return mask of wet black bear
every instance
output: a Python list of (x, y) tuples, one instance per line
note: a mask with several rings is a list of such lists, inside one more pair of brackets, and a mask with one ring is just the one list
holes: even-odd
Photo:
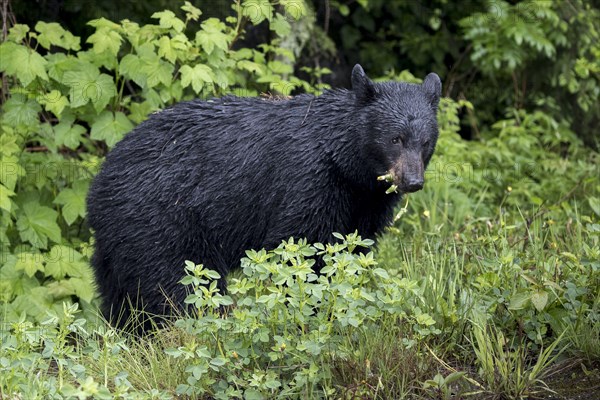
[[(374, 83), (365, 74), (361, 66), (356, 64), (352, 73), (352, 90), (330, 90), (320, 96), (300, 95), (289, 100), (227, 97), (205, 101), (184, 102), (152, 115), (124, 138), (108, 155), (88, 194), (88, 220), (95, 233), (95, 252), (92, 261), (103, 302), (103, 313), (114, 320), (121, 310), (121, 324), (130, 315), (129, 300), (142, 306), (148, 313), (165, 314), (165, 294), (177, 304), (182, 304), (186, 294), (180, 283), (185, 259), (200, 263), (224, 276), (236, 266), (247, 249), (272, 248), (292, 236), (315, 242), (331, 242), (333, 232), (350, 233), (356, 230), (364, 237), (372, 238), (390, 222), (394, 207), (402, 194), (420, 190), (424, 183), (424, 171), (434, 151), (438, 135), (436, 116), (442, 84), (436, 74), (429, 74), (421, 85), (394, 82)], [(386, 194), (389, 183), (379, 181), (377, 177), (390, 173), (399, 193)]]

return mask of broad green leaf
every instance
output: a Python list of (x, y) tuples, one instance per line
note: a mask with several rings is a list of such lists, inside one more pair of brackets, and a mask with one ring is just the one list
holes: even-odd
[[(140, 44), (140, 42), (145, 41), (143, 37), (138, 34), (141, 29), (138, 23), (132, 21), (126, 20), (122, 20), (121, 23), (122, 30), (124, 35), (133, 46), (136, 49)], [(146, 31), (149, 25), (145, 25), (142, 31)]]
[(120, 73), (126, 77), (135, 81), (140, 86), (145, 89), (154, 87), (160, 83), (168, 87), (172, 84), (174, 66), (171, 64), (162, 60), (154, 50), (154, 46), (150, 43), (146, 43), (138, 48), (138, 55), (130, 54), (125, 56), (121, 61), (119, 67)]
[(161, 83), (166, 86), (170, 86), (172, 79), (174, 69), (173, 65), (158, 59), (156, 56), (156, 60), (151, 62), (144, 62), (144, 66), (142, 68), (142, 72), (144, 72), (146, 76), (146, 83), (148, 87), (152, 88)]
[(74, 287), (70, 281), (70, 278), (59, 278), (59, 280), (54, 280), (45, 284), (48, 289), (49, 294), (55, 299), (63, 299), (74, 295), (75, 293)]
[[(13, 130), (9, 127), (5, 127), (5, 132), (0, 135), (0, 154), (6, 156), (10, 156), (21, 152), (20, 146), (16, 143), (17, 135), (15, 135)], [(4, 181), (4, 175), (0, 173), (0, 182)]]
[(16, 24), (10, 28), (9, 33), (7, 39), (16, 43), (20, 43), (27, 35), (27, 34), (30, 30), (29, 26), (28, 26), (24, 24)]
[(373, 271), (374, 274), (384, 279), (389, 279), (389, 275), (387, 271), (385, 269), (381, 268), (375, 268)]
[(277, 13), (275, 18), (270, 25), (270, 29), (275, 32), (278, 36), (283, 38), (289, 34), (291, 30), (291, 26), (284, 16), (278, 13)]
[(229, 37), (222, 31), (226, 28), (222, 22), (215, 18), (210, 18), (201, 24), (202, 30), (198, 31), (195, 38), (197, 44), (201, 45), (204, 50), (207, 54), (211, 54), (216, 46), (222, 50), (227, 51), (229, 46)]
[(45, 256), (46, 261), (45, 272), (47, 276), (51, 276), (56, 279), (61, 279), (67, 277), (81, 277), (86, 266), (86, 264), (83, 260), (83, 256), (77, 251), (69, 246), (59, 245), (55, 245)]
[(55, 142), (57, 146), (65, 146), (73, 150), (79, 147), (82, 138), (86, 131), (86, 129), (82, 126), (77, 124), (73, 124), (73, 118), (69, 118), (62, 120), (59, 124), (54, 126), (53, 128), (55, 135)]
[(244, 393), (244, 399), (247, 400), (264, 400), (265, 398), (261, 393), (253, 389), (246, 389)]
[(2, 184), (0, 184), (0, 209), (3, 209), (9, 212), (11, 211), (11, 204), (10, 197), (14, 196), (15, 194), (14, 192)]
[(574, 70), (579, 77), (585, 79), (589, 77), (591, 65), (586, 62), (588, 60), (582, 59), (578, 59), (574, 67)]
[(105, 27), (101, 27), (85, 41), (93, 44), (93, 51), (98, 54), (108, 51), (111, 55), (116, 56), (118, 53), (121, 45), (122, 39), (121, 35), (116, 31), (112, 29)]
[(548, 293), (543, 290), (539, 290), (533, 293), (532, 292), (531, 299), (532, 303), (537, 310), (541, 312), (545, 307), (548, 301)]
[[(267, 379), (269, 380), (265, 381), (265, 386), (270, 389), (276, 389), (280, 387), (281, 387), (281, 382), (275, 379)], [(318, 347), (318, 342), (317, 345)]]
[(350, 10), (348, 6), (344, 4), (342, 4), (338, 6), (338, 10), (340, 14), (344, 17), (348, 17), (349, 13), (350, 15)]
[(0, 71), (4, 71), (9, 75), (14, 75), (21, 81), (24, 86), (28, 85), (37, 77), (47, 81), (48, 77), (45, 68), (47, 61), (40, 55), (36, 52), (24, 46), (16, 44), (12, 42), (5, 42), (0, 45)]
[(277, 74), (292, 74), (293, 72), (293, 67), (289, 64), (282, 62), (278, 60), (276, 60), (268, 62), (268, 66), (271, 70), (272, 71)]
[[(280, 5), (283, 7), (284, 13), (286, 17), (290, 16), (297, 20), (306, 15), (307, 12), (305, 3), (304, 1), (290, 0), (280, 0)], [(339, 5), (338, 9), (343, 16), (345, 11), (347, 16), (349, 12), (348, 7), (344, 5)]]
[(229, 54), (232, 59), (235, 60), (249, 59), (253, 58), (254, 53), (251, 49), (245, 48), (241, 48), (243, 49), (236, 50), (232, 50)]
[(243, 16), (248, 17), (252, 23), (252, 24), (256, 25), (266, 19), (270, 21), (272, 16), (273, 10), (272, 6), (269, 0), (244, 0), (242, 4), (242, 12)]
[(112, 77), (103, 73), (91, 84), (90, 84), (85, 93), (86, 96), (90, 97), (94, 108), (98, 113), (107, 107), (113, 97), (118, 93)]
[(202, 13), (201, 10), (192, 5), (189, 1), (185, 1), (184, 5), (180, 8), (185, 11), (186, 11), (186, 18), (192, 20), (196, 21)]
[(428, 314), (425, 313), (416, 315), (416, 320), (419, 325), (421, 325), (430, 326), (435, 324), (435, 320)]
[(68, 225), (70, 225), (79, 217), (85, 217), (86, 211), (86, 196), (89, 186), (89, 181), (85, 180), (78, 180), (73, 183), (72, 188), (63, 189), (55, 198), (54, 203), (62, 205), (63, 216)]
[[(214, 82), (217, 87), (224, 89), (228, 89), (234, 83), (236, 78), (227, 72), (222, 69), (217, 69), (219, 70), (214, 71)], [(244, 96), (251, 96), (253, 97), (258, 95), (255, 90), (251, 89), (246, 89), (242, 91)], [(238, 89), (238, 96), (240, 93)]]
[(28, 292), (33, 288), (39, 286), (39, 283), (37, 279), (24, 275), (22, 271), (15, 268), (17, 260), (17, 256), (9, 253), (2, 261), (0, 264), (0, 301), (5, 302), (12, 301), (14, 296), (18, 296)]
[(600, 199), (596, 197), (588, 197), (588, 202), (590, 206), (596, 215), (600, 217)]
[(39, 44), (46, 49), (50, 49), (51, 46), (62, 46), (62, 37), (64, 33), (64, 29), (58, 23), (54, 22), (48, 23), (40, 21), (35, 25), (34, 29), (39, 33), (36, 38)]
[[(14, 156), (2, 156), (0, 159), (0, 165), (2, 168), (2, 173), (0, 173), (0, 182), (9, 190), (8, 194), (10, 197), (10, 193), (15, 190), (16, 184), (18, 178), (24, 176), (26, 171), (21, 165), (18, 158)], [(0, 145), (3, 145), (2, 140), (0, 140)]]
[(171, 45), (174, 49), (179, 50), (186, 51), (189, 47), (191, 44), (186, 35), (182, 33), (176, 35), (171, 38)]
[(71, 49), (76, 51), (80, 50), (80, 37), (76, 36), (74, 36), (71, 32), (67, 31), (65, 31), (63, 37), (63, 43), (62, 47), (66, 49)]
[(511, 310), (519, 310), (525, 308), (531, 298), (531, 293), (527, 290), (521, 290), (514, 294), (511, 298), (508, 307)]
[(225, 365), (227, 363), (227, 359), (223, 357), (216, 357), (211, 360), (210, 359), (210, 364), (218, 367), (221, 366)]
[(100, 70), (94, 65), (78, 59), (70, 58), (64, 61), (68, 61), (64, 71), (63, 78), (65, 84), (74, 87), (81, 86), (91, 81), (94, 81), (100, 74)]
[(250, 72), (261, 74), (264, 72), (265, 67), (261, 64), (256, 63), (248, 60), (241, 60), (237, 62), (237, 66), (239, 69), (243, 69)]
[(38, 98), (38, 102), (43, 105), (45, 110), (52, 112), (55, 116), (60, 117), (64, 109), (69, 105), (69, 101), (67, 97), (63, 95), (60, 91), (54, 89), (49, 92), (44, 94)]
[(105, 101), (107, 96), (112, 97), (117, 92), (111, 79), (102, 78), (98, 79), (101, 75), (99, 69), (95, 66), (89, 63), (85, 63), (78, 60), (71, 64), (72, 69), (64, 71), (63, 78), (63, 82), (70, 87), (70, 99), (71, 107), (75, 108), (86, 105), (89, 101), (96, 102), (100, 101), (102, 103)]
[[(91, 302), (94, 296), (95, 290), (93, 283), (94, 279), (91, 275), (90, 277), (84, 278), (74, 277), (76, 278), (70, 278), (59, 281), (59, 284), (65, 287), (69, 291), (74, 294), (79, 298), (87, 302)], [(86, 269), (86, 264), (82, 263), (81, 267)]]
[(209, 83), (213, 82), (212, 75), (212, 70), (206, 65), (200, 64), (196, 64), (193, 68), (185, 64), (180, 70), (181, 74), (181, 82), (183, 87), (187, 87), (191, 84), (193, 88), (196, 93), (200, 93), (205, 83)]
[(44, 270), (43, 257), (41, 253), (37, 252), (22, 252), (16, 254), (17, 260), (15, 266), (15, 270), (23, 270), (26, 275), (30, 277), (34, 276), (36, 272)]
[(92, 20), (86, 24), (96, 28), (108, 28), (108, 29), (120, 31), (121, 30), (121, 26), (120, 25), (102, 17), (101, 18)]
[(39, 286), (31, 289), (22, 295), (15, 298), (13, 304), (19, 313), (23, 312), (39, 321), (47, 317), (47, 311), (53, 306), (53, 299), (47, 287)]
[(121, 112), (113, 113), (109, 111), (104, 111), (94, 122), (91, 127), (91, 138), (95, 140), (104, 140), (107, 144), (110, 147), (114, 146), (122, 137), (134, 127), (130, 120)]
[[(163, 36), (157, 41), (154, 42), (158, 47), (158, 55), (166, 59), (173, 64), (176, 60), (178, 56), (183, 57), (183, 59), (188, 59), (190, 56), (188, 49), (191, 44), (187, 38), (184, 34), (178, 34), (172, 38), (170, 38), (167, 36)], [(150, 63), (154, 64), (158, 61)]]
[(65, 83), (63, 81), (65, 72), (71, 70), (76, 69), (82, 61), (78, 59), (73, 56), (60, 53), (54, 53), (46, 56), (48, 63), (47, 68), (49, 77), (55, 80), (60, 83)]
[(129, 79), (133, 80), (136, 84), (142, 87), (146, 87), (146, 75), (142, 71), (143, 62), (139, 56), (134, 54), (126, 54), (121, 60), (119, 64), (119, 73)]
[(374, 297), (371, 293), (364, 291), (361, 290), (360, 296), (365, 299), (371, 302), (375, 302), (375, 298)]
[(81, 72), (77, 74), (65, 73), (65, 79), (71, 79), (77, 76), (80, 79), (71, 81), (70, 99), (72, 108), (83, 106), (91, 101), (97, 113), (106, 108), (110, 101), (117, 93), (116, 87), (111, 77), (105, 74), (101, 74), (91, 79), (86, 72)]
[(161, 109), (161, 108), (164, 104), (162, 98), (161, 98), (159, 93), (155, 90), (150, 88), (146, 88), (143, 92), (143, 96), (146, 98), (146, 102), (156, 109)]
[(181, 101), (183, 94), (183, 90), (180, 79), (174, 81), (169, 87), (161, 88), (159, 94), (164, 103), (171, 101), (169, 100)]
[(49, 239), (56, 243), (61, 242), (61, 231), (56, 221), (58, 214), (55, 210), (41, 205), (35, 201), (29, 201), (24, 204), (17, 220), (17, 227), (20, 236), (23, 241), (27, 241), (37, 248), (47, 248)]
[(38, 102), (32, 99), (28, 99), (23, 95), (13, 95), (4, 103), (3, 108), (4, 113), (2, 116), (2, 121), (11, 126), (22, 129), (33, 130), (39, 125), (39, 120), (38, 113), (41, 112), (41, 107)]
[(173, 64), (177, 58), (177, 54), (171, 43), (171, 39), (167, 36), (163, 36), (157, 41), (158, 49), (158, 55), (165, 58)]
[(94, 284), (95, 280), (95, 275), (89, 264), (89, 262), (82, 259), (83, 264), (81, 266), (79, 270), (80, 275), (71, 279), (71, 281), (75, 286), (75, 292), (78, 297), (90, 303), (96, 293)]
[(181, 32), (185, 27), (185, 23), (177, 17), (173, 12), (169, 10), (164, 10), (166, 11), (156, 12), (152, 15), (152, 19), (153, 18), (159, 19), (159, 25), (163, 28), (172, 28), (178, 32)]
[(150, 114), (159, 109), (147, 101), (145, 101), (141, 103), (132, 103), (130, 109), (130, 113), (127, 117), (137, 124), (138, 124), (144, 121)]

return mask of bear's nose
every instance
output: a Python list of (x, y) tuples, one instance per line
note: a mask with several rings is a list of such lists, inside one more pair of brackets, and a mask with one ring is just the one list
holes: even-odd
[(411, 179), (406, 183), (405, 188), (405, 192), (410, 193), (412, 193), (421, 190), (423, 187), (424, 183), (423, 179)]

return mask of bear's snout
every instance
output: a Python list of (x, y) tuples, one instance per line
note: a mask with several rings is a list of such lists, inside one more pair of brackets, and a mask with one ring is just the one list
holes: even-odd
[(412, 193), (423, 189), (424, 185), (424, 164), (420, 153), (409, 153), (407, 154), (403, 154), (399, 160), (395, 164), (392, 169), (392, 174), (394, 178), (394, 183), (402, 193)]

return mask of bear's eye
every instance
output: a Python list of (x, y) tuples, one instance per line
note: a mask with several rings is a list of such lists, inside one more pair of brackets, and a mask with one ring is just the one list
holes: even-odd
[(395, 137), (392, 139), (392, 143), (395, 144), (402, 143), (402, 141), (401, 137), (397, 136), (399, 137)]
[(430, 140), (426, 140), (423, 144), (423, 147), (428, 147), (430, 142)]

